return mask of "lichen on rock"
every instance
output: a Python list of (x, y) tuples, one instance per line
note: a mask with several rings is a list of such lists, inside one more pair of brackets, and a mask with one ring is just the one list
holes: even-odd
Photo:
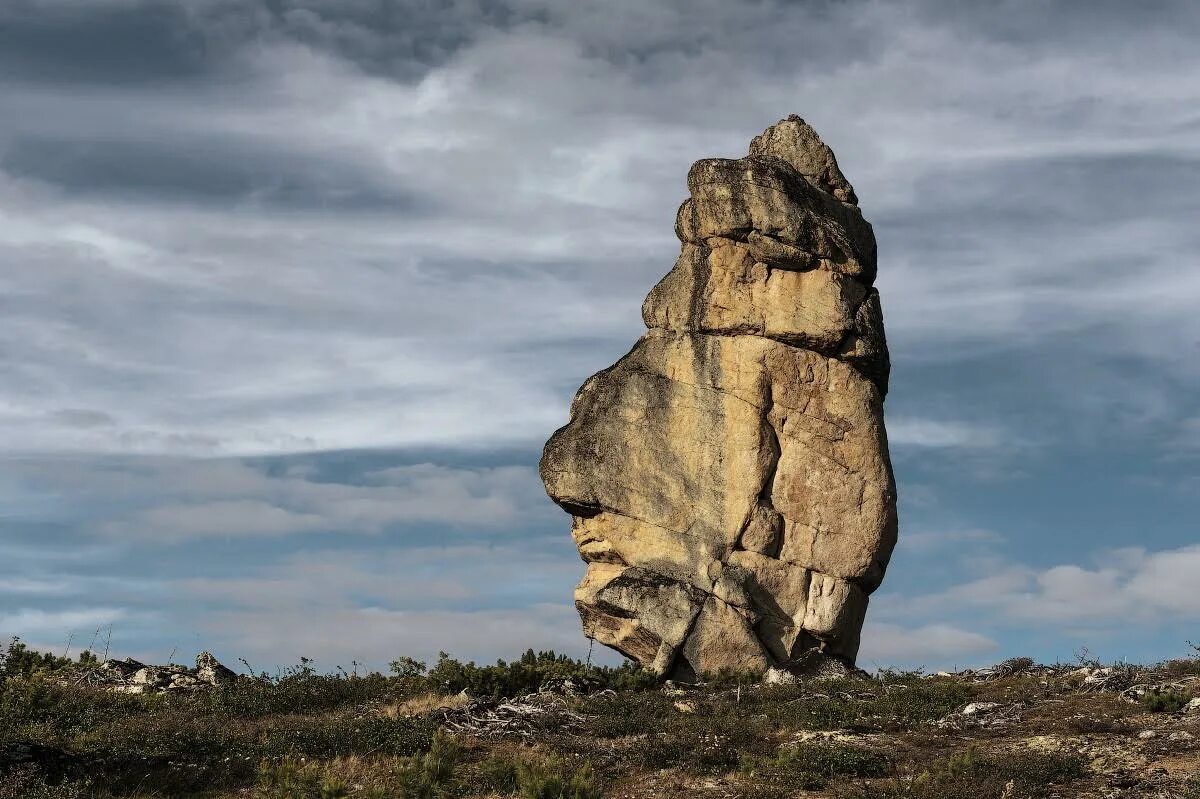
[(588, 570), (574, 597), (587, 635), (664, 675), (686, 680), (710, 673), (802, 669), (818, 654), (852, 666), (870, 593), (879, 585), (897, 537), (896, 495), (882, 419), (890, 366), (878, 293), (872, 286), (876, 272), (876, 241), (832, 152), (802, 119), (791, 115), (755, 138), (743, 159), (701, 159), (688, 172), (689, 197), (678, 210), (676, 232), (683, 245), (675, 266), (648, 295), (642, 310), (648, 330), (625, 358), (585, 381), (571, 405), (571, 420), (546, 443), (540, 470), (549, 495), (573, 516), (573, 535)]

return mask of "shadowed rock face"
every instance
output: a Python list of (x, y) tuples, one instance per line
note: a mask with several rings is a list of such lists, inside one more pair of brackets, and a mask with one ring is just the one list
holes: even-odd
[(802, 119), (792, 115), (755, 138), (745, 159), (701, 159), (688, 172), (689, 197), (680, 208), (675, 229), (683, 245), (674, 269), (649, 293), (642, 310), (648, 330), (625, 358), (587, 380), (572, 402), (571, 421), (546, 444), (540, 470), (549, 495), (573, 516), (573, 536), (588, 569), (575, 597), (586, 634), (662, 674), (685, 679), (717, 671), (758, 672), (812, 662), (813, 649), (852, 665), (870, 593), (879, 585), (896, 539), (896, 498), (882, 417), (889, 367), (879, 295), (871, 286), (876, 272), (876, 242), (831, 151)]

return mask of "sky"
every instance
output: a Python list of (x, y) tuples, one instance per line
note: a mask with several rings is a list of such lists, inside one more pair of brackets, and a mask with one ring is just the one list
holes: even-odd
[(584, 569), (569, 537), (569, 518), (545, 497), (535, 466), (579, 383), (626, 352), (642, 331), (640, 300), (675, 261), (674, 216), (692, 160), (743, 155), (751, 137), (790, 112), (804, 116), (834, 149), (879, 240), (879, 280), (894, 371), (885, 413), (900, 497), (900, 544), (868, 614), (860, 666), (945, 669), (1028, 655), (1046, 663), (1088, 657), (1145, 661), (1182, 656), (1200, 635), (1200, 263), (1200, 5), (1190, 2), (985, 3), (743, 0), (6, 0), (0, 7), (0, 632), (58, 652), (89, 645), (157, 662), (189, 660), (199, 649), (267, 671), (313, 657), (318, 668), (383, 667), (396, 656), (507, 659), (532, 646), (588, 656), (570, 596)]

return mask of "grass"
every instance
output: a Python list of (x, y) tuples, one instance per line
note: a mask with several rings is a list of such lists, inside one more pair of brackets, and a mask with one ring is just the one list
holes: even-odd
[[(1086, 692), (1066, 670), (1050, 677), (1026, 670), (986, 682), (903, 673), (804, 681), (790, 686), (758, 687), (735, 675), (683, 692), (669, 692), (634, 668), (599, 669), (552, 653), (529, 653), (515, 662), (481, 666), (442, 657), (430, 668), (414, 660), (398, 659), (390, 674), (317, 674), (308, 662), (276, 675), (243, 676), (227, 685), (192, 694), (130, 695), (77, 684), (74, 677), (95, 666), (94, 659), (45, 656), (14, 644), (0, 659), (0, 799), (148, 799), (154, 797), (293, 799), (444, 799), (455, 798), (598, 799), (604, 795), (640, 798), (669, 795), (731, 795), (775, 799), (821, 790), (823, 796), (940, 799), (1087, 795), (1097, 784), (1077, 755), (1017, 745), (1032, 735), (1083, 736), (1137, 748), (1136, 731), (1148, 726), (1184, 723), (1171, 715), (1195, 689), (1149, 693), (1141, 705), (1121, 700), (1116, 692)], [(522, 735), (451, 736), (437, 725), (433, 711), (464, 706), (461, 690), (505, 698), (568, 682), (574, 687)], [(1023, 707), (1013, 728), (943, 731), (934, 723), (971, 701), (998, 701)], [(1140, 682), (1189, 685), (1190, 664), (1174, 662), (1138, 668)], [(1196, 780), (1171, 788), (1186, 799), (1200, 799)], [(842, 731), (830, 740), (810, 740), (812, 731)], [(1200, 748), (1184, 743), (1172, 746), (1174, 754)], [(580, 720), (578, 728), (560, 726), (567, 715)]]
[(535, 753), (492, 755), (473, 765), (466, 757), (467, 752), (455, 738), (440, 732), (433, 739), (428, 751), (403, 758), (368, 761), (357, 758), (347, 758), (310, 762), (290, 756), (260, 763), (253, 795), (258, 799), (340, 799), (351, 795), (368, 799), (444, 799), (475, 794), (480, 789), (507, 796), (518, 795), (524, 799), (603, 799), (595, 772), (589, 763), (573, 764), (558, 756)]
[(433, 692), (426, 692), (408, 698), (401, 701), (384, 706), (381, 711), (386, 716), (393, 719), (410, 716), (421, 716), (436, 710), (461, 708), (470, 701), (465, 694), (446, 695)]
[[(396, 661), (393, 674), (317, 674), (308, 661), (278, 675), (244, 676), (229, 684), (194, 694), (130, 695), (76, 683), (75, 677), (98, 665), (90, 653), (73, 660), (33, 652), (15, 639), (0, 655), (0, 785), (19, 796), (59, 795), (86, 788), (88, 795), (134, 796), (144, 792), (179, 797), (207, 790), (238, 790), (253, 785), (261, 796), (336, 797), (353, 785), (339, 771), (356, 770), (359, 783), (371, 772), (386, 773), (386, 779), (367, 779), (379, 789), (403, 796), (439, 797), (448, 790), (436, 764), (459, 758), (424, 715), (436, 707), (462, 706), (458, 690), (506, 697), (535, 691), (548, 682), (569, 681), (584, 689), (657, 684), (633, 666), (593, 667), (550, 652), (528, 653), (517, 661), (481, 667), (442, 656), (432, 670), (413, 660)], [(587, 797), (596, 777), (589, 767), (568, 768), (560, 761), (524, 758), (510, 763), (514, 790), (534, 791), (538, 797)], [(34, 762), (5, 765), (6, 748), (33, 743)]]
[(1086, 777), (1088, 770), (1082, 758), (1075, 754), (1029, 750), (980, 754), (972, 747), (944, 758), (908, 777), (851, 789), (842, 795), (848, 799), (977, 799), (981, 797), (1047, 797), (1053, 788)]
[(847, 729), (859, 731), (901, 731), (939, 719), (974, 698), (975, 691), (971, 686), (941, 678), (930, 679), (911, 674), (893, 674), (875, 682), (846, 678), (778, 688), (763, 692), (755, 697), (754, 704), (775, 724), (787, 729)]
[(785, 747), (771, 757), (746, 758), (742, 766), (743, 775), (755, 785), (761, 795), (793, 796), (799, 790), (811, 791), (827, 787), (831, 779), (838, 777), (883, 777), (891, 772), (891, 765), (885, 756), (870, 749), (840, 742), (814, 742)]

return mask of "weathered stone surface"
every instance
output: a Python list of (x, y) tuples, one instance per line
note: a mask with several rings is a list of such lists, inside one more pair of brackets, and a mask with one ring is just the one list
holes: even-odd
[(876, 242), (832, 153), (800, 119), (791, 116), (755, 139), (748, 158), (699, 160), (687, 176), (692, 195), (679, 210), (677, 232), (683, 243), (676, 266), (648, 295), (642, 313), (649, 330), (623, 359), (586, 381), (572, 403), (570, 422), (549, 440), (540, 467), (549, 495), (574, 516), (573, 537), (589, 569), (575, 596), (586, 634), (663, 674), (686, 680), (711, 672), (809, 668), (815, 655), (853, 664), (869, 594), (881, 581), (896, 535), (895, 493), (881, 414), (889, 367), (879, 296), (873, 287)]
[(97, 684), (119, 692), (136, 694), (160, 692), (175, 692), (200, 690), (230, 683), (237, 679), (237, 674), (220, 663), (211, 653), (201, 652), (196, 659), (196, 669), (191, 669), (175, 664), (157, 666), (144, 664), (130, 658), (123, 660), (106, 660), (90, 675), (92, 684)]
[(795, 271), (773, 268), (755, 258), (746, 244), (715, 238), (713, 248), (685, 244), (674, 269), (650, 292), (643, 306), (644, 321), (649, 328), (728, 335), (759, 335), (829, 355), (838, 355), (849, 334), (854, 333), (858, 310), (869, 292), (860, 282), (844, 274), (822, 270)]
[(707, 159), (696, 162), (688, 174), (688, 185), (693, 195), (679, 209), (675, 232), (685, 243), (702, 244), (714, 237), (747, 242), (752, 232), (758, 233), (753, 244), (757, 254), (779, 268), (821, 268), (858, 277), (868, 286), (874, 279), (876, 267), (876, 244), (872, 230), (856, 205), (846, 204), (810, 185), (779, 158), (750, 156), (742, 159)]
[(199, 681), (212, 685), (221, 685), (229, 683), (236, 679), (236, 673), (219, 662), (210, 652), (203, 651), (197, 655), (195, 672)]
[(857, 204), (857, 198), (852, 186), (842, 173), (831, 149), (820, 140), (815, 131), (798, 116), (792, 115), (767, 129), (752, 140), (749, 149), (751, 155), (779, 157), (786, 161), (812, 185), (844, 202)]

